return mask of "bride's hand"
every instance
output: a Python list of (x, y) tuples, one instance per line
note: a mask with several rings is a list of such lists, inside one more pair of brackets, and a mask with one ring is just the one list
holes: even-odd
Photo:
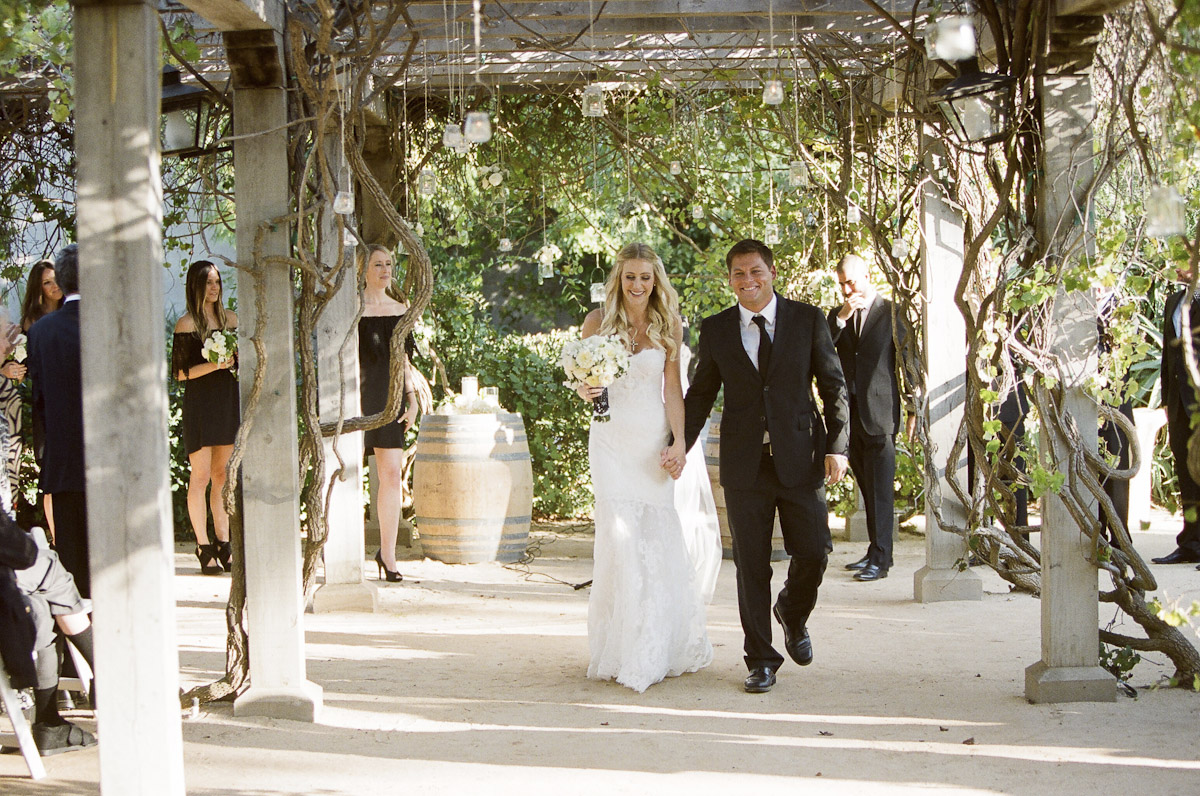
[(670, 474), (673, 479), (678, 479), (682, 472), (686, 459), (686, 449), (681, 439), (664, 449), (661, 455), (661, 465)]
[(577, 393), (584, 401), (591, 402), (596, 398), (600, 397), (604, 389), (603, 387), (591, 387), (586, 385), (582, 385), (576, 388)]

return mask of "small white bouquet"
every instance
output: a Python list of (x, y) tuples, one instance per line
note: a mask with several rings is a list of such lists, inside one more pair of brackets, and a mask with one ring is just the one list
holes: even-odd
[(17, 335), (12, 342), (13, 347), (8, 358), (18, 363), (24, 363), (27, 358), (27, 340), (26, 335), (22, 333)]
[(574, 389), (584, 386), (606, 388), (601, 396), (594, 399), (594, 420), (605, 423), (610, 419), (607, 387), (627, 372), (629, 365), (629, 354), (623, 342), (615, 336), (594, 335), (590, 337), (568, 343), (564, 346), (560, 359), (560, 364), (564, 370), (568, 380), (565, 385)]
[(237, 335), (235, 330), (213, 330), (202, 344), (201, 353), (205, 360), (215, 364), (233, 358), (237, 351)]

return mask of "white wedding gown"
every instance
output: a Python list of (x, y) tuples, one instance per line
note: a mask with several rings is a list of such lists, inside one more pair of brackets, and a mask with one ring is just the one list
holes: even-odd
[(660, 454), (670, 434), (662, 395), (665, 352), (650, 348), (631, 357), (629, 372), (609, 387), (610, 421), (591, 425), (589, 455), (595, 498), (595, 527), (594, 568), (588, 620), (590, 659), (588, 678), (612, 679), (639, 692), (664, 678), (698, 670), (711, 662), (713, 651), (706, 633), (706, 606), (720, 561), (720, 543), (714, 509), (705, 512), (699, 493), (706, 490), (711, 505), (701, 446), (697, 445), (680, 482), (689, 477), (693, 487), (680, 492), (691, 508), (687, 535), (675, 505), (677, 483), (660, 467)]

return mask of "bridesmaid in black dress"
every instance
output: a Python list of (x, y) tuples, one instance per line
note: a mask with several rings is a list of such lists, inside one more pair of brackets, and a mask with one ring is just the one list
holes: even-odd
[[(39, 318), (60, 308), (64, 297), (57, 283), (52, 260), (40, 260), (32, 268), (28, 278), (25, 296), (22, 303), (22, 313), (21, 328), (25, 334)], [(40, 468), (44, 446), (44, 428), (43, 419), (34, 412), (32, 419), (32, 438), (34, 458)], [(42, 498), (45, 517), (50, 539), (54, 540), (54, 530), (51, 494), (43, 494)], [(13, 426), (15, 436), (19, 437), (19, 424)]]
[[(203, 574), (217, 574), (231, 569), (231, 547), (229, 541), (229, 519), (222, 497), (228, 463), (239, 424), (239, 390), (235, 373), (236, 355), (216, 363), (209, 362), (202, 354), (203, 341), (215, 330), (236, 330), (237, 314), (224, 308), (221, 276), (215, 264), (205, 259), (191, 264), (186, 279), (187, 313), (180, 318), (174, 330), (171, 370), (176, 378), (186, 383), (182, 412), (183, 438), (190, 465), (190, 477), (187, 495), (188, 512), (197, 543), (196, 553)], [(207, 530), (206, 489), (210, 488), (207, 503), (211, 508), (217, 542), (209, 543)]]
[[(407, 310), (407, 305), (391, 295), (393, 260), (388, 248), (375, 244), (367, 247), (363, 314), (359, 322), (360, 405), (363, 415), (377, 414), (385, 408), (389, 387), (391, 334)], [(384, 426), (365, 432), (364, 445), (367, 452), (374, 450), (378, 489), (376, 505), (380, 528), (381, 546), (375, 557), (381, 577), (392, 583), (403, 579), (396, 569), (395, 553), (403, 494), (404, 434), (417, 417), (417, 404), (410, 358), (414, 348), (411, 335), (405, 339), (404, 356), (397, 378), (397, 388), (403, 390), (404, 399), (400, 416)]]

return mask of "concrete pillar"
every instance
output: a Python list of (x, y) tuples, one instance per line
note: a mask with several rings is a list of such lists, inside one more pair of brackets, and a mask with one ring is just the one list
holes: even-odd
[(962, 484), (967, 484), (965, 451), (954, 463), (947, 460), (962, 422), (966, 387), (966, 325), (955, 303), (954, 293), (963, 268), (964, 235), (962, 217), (944, 198), (935, 182), (925, 181), (922, 200), (922, 292), (925, 299), (922, 325), (927, 402), (924, 420), (931, 448), (925, 453), (938, 472), (937, 489), (926, 483), (926, 565), (914, 573), (914, 598), (919, 602), (982, 599), (982, 579), (969, 568), (958, 568), (968, 552), (965, 540), (960, 535), (939, 529), (933, 509), (935, 500), (944, 520), (960, 527), (966, 525), (967, 510), (947, 483), (951, 474)]
[[(1026, 669), (1026, 696), (1031, 702), (1114, 701), (1117, 693), (1113, 676), (1098, 665), (1098, 569), (1084, 558), (1088, 542), (1062, 500), (1052, 492), (1044, 496), (1041, 542), (1042, 586), (1041, 607), (1042, 659)], [(1038, 233), (1052, 263), (1065, 268), (1092, 249), (1090, 184), (1094, 174), (1091, 126), (1095, 114), (1089, 73), (1047, 75), (1040, 78), (1039, 95), (1042, 102), (1044, 146), (1043, 182), (1039, 205)], [(1075, 422), (1081, 444), (1093, 451), (1097, 449), (1097, 409), (1084, 390), (1085, 379), (1095, 371), (1097, 352), (1096, 299), (1092, 292), (1060, 292), (1053, 307), (1052, 347), (1062, 374), (1063, 412)], [(1063, 452), (1067, 441), (1051, 437), (1053, 430), (1042, 426), (1050, 444), (1042, 446), (1045, 460), (1050, 446)], [(1094, 498), (1088, 498), (1081, 511), (1094, 517), (1097, 510)], [(1043, 461), (1044, 467), (1065, 467)]]
[(846, 517), (845, 537), (847, 541), (854, 542), (869, 541), (869, 535), (863, 495), (856, 481), (853, 486), (855, 497), (855, 509)]
[(1140, 469), (1130, 480), (1129, 515), (1128, 521), (1130, 532), (1149, 529), (1151, 519), (1153, 458), (1156, 438), (1159, 431), (1166, 423), (1166, 416), (1163, 408), (1134, 408), (1134, 413), (1140, 464)]
[(158, 144), (161, 67), (157, 3), (147, 1), (99, 6), (84, 3), (75, 8), (76, 151), (78, 164), (77, 231), (80, 250), (82, 379), (98, 707), (100, 784), (102, 794), (128, 796), (184, 793), (177, 648), (174, 618), (172, 518), (170, 499), (165, 352), (162, 321), (161, 185)]
[[(328, 507), (328, 535), (324, 550), (324, 583), (313, 596), (313, 611), (361, 610), (374, 611), (377, 607), (376, 586), (364, 580), (363, 563), (365, 558), (362, 474), (363, 432), (353, 432), (323, 439), (326, 481), (322, 494), (326, 495), (332, 474), (339, 468), (337, 453), (344, 462), (343, 475), (335, 481)], [(316, 336), (320, 421), (324, 423), (360, 415), (357, 329), (355, 323), (359, 300), (353, 245), (342, 250), (348, 270), (336, 295), (332, 297), (318, 322)], [(331, 265), (336, 261), (341, 242), (334, 215), (326, 211), (322, 231), (322, 261)]]
[[(289, 254), (289, 223), (272, 223), (290, 210), (286, 99), (279, 34), (269, 31), (225, 35), (234, 77), (234, 117), (236, 121), (234, 152), (237, 234), (240, 379), (243, 423), (250, 423), (242, 466), (250, 669), (250, 688), (234, 703), (235, 716), (256, 715), (315, 722), (322, 700), (321, 689), (306, 679), (301, 582), (297, 425), (293, 329), (293, 285), (290, 267), (264, 258)], [(257, 409), (251, 411), (251, 394), (259, 358), (254, 345), (255, 337), (264, 348), (263, 381)], [(238, 65), (253, 60), (254, 70), (244, 70)]]

